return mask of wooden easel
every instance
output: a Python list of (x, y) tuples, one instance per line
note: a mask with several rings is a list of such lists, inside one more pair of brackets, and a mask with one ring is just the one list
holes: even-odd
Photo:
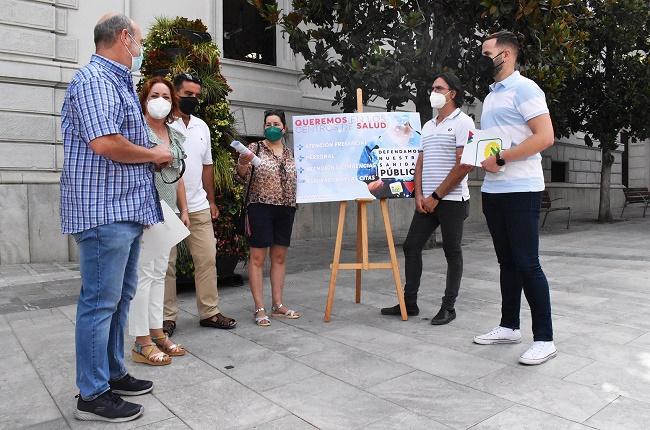
[[(356, 263), (340, 263), (340, 258), (347, 205), (346, 201), (340, 202), (338, 224), (333, 261), (330, 266), (331, 274), (324, 320), (329, 323), (331, 314), (336, 287), (337, 274), (339, 270), (356, 270), (356, 284), (355, 303), (360, 303), (361, 295), (361, 288), (362, 270), (391, 269), (393, 273), (394, 283), (403, 321), (408, 319), (405, 306), (397, 258), (389, 216), (387, 199), (383, 198), (380, 202), (390, 257), (390, 262), (370, 263), (368, 256), (368, 238), (367, 203), (373, 203), (373, 199), (357, 199), (357, 227), (356, 250)], [(357, 88), (357, 112), (363, 112), (362, 95), (362, 90)]]

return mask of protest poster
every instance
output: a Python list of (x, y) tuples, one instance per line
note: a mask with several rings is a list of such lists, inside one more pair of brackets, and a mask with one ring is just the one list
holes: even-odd
[(415, 166), (421, 146), (420, 134), (421, 130), (419, 114), (398, 112), (378, 112), (374, 113), (351, 113), (293, 117), (294, 152), (297, 171), (297, 203), (306, 203), (381, 198), (413, 198)]
[(489, 157), (498, 153), (502, 150), (510, 148), (511, 144), (511, 138), (503, 133), (497, 128), (485, 129), (487, 130), (473, 129), (469, 129), (467, 141), (463, 149), (463, 153), (461, 159), (461, 164), (480, 166), (483, 161)]

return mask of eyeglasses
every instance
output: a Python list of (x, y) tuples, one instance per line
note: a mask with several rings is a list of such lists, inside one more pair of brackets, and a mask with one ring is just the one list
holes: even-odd
[(202, 82), (200, 78), (199, 77), (189, 73), (182, 73), (181, 76), (186, 80), (202, 85)]

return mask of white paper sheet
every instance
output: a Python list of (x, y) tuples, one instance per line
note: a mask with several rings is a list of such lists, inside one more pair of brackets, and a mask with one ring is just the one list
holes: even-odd
[(140, 263), (147, 263), (167, 252), (171, 251), (172, 247), (177, 244), (191, 233), (165, 201), (161, 201), (164, 219), (163, 223), (155, 224), (144, 230), (141, 240), (140, 255)]
[(461, 164), (481, 166), (481, 162), (490, 156), (494, 155), (494, 151), (499, 151), (510, 148), (511, 144), (511, 140), (510, 136), (504, 134), (497, 129), (492, 128), (487, 130), (471, 129), (469, 130), (467, 143), (464, 147), (461, 159)]

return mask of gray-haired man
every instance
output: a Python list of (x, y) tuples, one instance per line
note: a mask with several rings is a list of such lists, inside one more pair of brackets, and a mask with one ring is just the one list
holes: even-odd
[(130, 73), (139, 69), (142, 58), (142, 34), (138, 25), (123, 14), (108, 14), (101, 18), (94, 30), (96, 50), (89, 63), (77, 72), (68, 86), (62, 110), (62, 129), (64, 144), (64, 164), (61, 179), (61, 210), (62, 232), (72, 234), (78, 245), (82, 283), (77, 308), (75, 335), (76, 353), (76, 382), (80, 392), (74, 416), (81, 420), (96, 420), (118, 422), (133, 420), (142, 414), (143, 406), (122, 400), (119, 395), (140, 395), (152, 390), (153, 382), (136, 379), (129, 375), (124, 364), (124, 333), (130, 302), (136, 291), (140, 239), (144, 226), (162, 222), (162, 213), (153, 180), (152, 165), (164, 165), (171, 160), (170, 150), (161, 145), (150, 148), (143, 116)]

